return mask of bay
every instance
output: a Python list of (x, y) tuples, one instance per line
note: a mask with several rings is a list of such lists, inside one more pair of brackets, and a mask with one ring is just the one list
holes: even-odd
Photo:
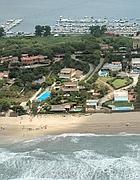
[(83, 0), (0, 0), (0, 23), (4, 22), (9, 19), (14, 18), (21, 18), (24, 20), (23, 21), (19, 26), (15, 28), (15, 30), (22, 31), (30, 32), (35, 30), (34, 29), (35, 25), (39, 24), (42, 25), (46, 24), (51, 25), (55, 25), (56, 20), (57, 20), (61, 15), (67, 18), (70, 17), (76, 18), (78, 17), (91, 16), (99, 18), (101, 17), (118, 18), (128, 17), (129, 18), (139, 18), (140, 16), (139, 9), (140, 5), (140, 1), (138, 0)]

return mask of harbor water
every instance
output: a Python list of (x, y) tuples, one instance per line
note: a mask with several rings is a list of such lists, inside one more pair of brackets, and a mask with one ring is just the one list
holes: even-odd
[(106, 136), (102, 135), (98, 136), (93, 134), (65, 134), (58, 136), (49, 136), (28, 141), (17, 143), (13, 145), (6, 145), (0, 147), (0, 180), (140, 180), (140, 135), (122, 135)]
[(140, 1), (138, 0), (133, 0), (135, 1), (129, 0), (117, 0), (119, 1), (113, 0), (77, 0), (79, 1), (73, 0), (58, 0), (60, 1), (52, 0), (29, 0), (31, 1), (26, 0), (22, 1), (23, 0), (0, 0), (0, 24), (1, 24), (9, 19), (14, 18), (19, 19), (17, 18), (24, 19), (22, 20), (24, 21), (13, 30), (18, 31), (33, 32), (34, 30), (35, 25), (40, 24), (45, 25), (43, 24), (55, 25), (56, 20), (61, 16), (73, 18), (88, 16), (92, 16), (96, 18), (104, 17), (117, 18), (127, 17), (130, 18), (140, 18), (139, 9), (140, 5)]

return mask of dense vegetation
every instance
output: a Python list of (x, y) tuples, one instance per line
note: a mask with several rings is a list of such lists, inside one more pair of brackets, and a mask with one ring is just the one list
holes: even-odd
[[(49, 27), (45, 26), (36, 26), (36, 37), (10, 37), (12, 38), (2, 37), (0, 39), (0, 56), (18, 56), (20, 60), (21, 54), (37, 55), (40, 54), (48, 56), (51, 61), (50, 66), (34, 68), (35, 69), (23, 69), (17, 66), (14, 68), (10, 69), (10, 78), (15, 78), (14, 84), (9, 88), (5, 89), (7, 85), (5, 81), (0, 81), (0, 98), (1, 110), (6, 110), (13, 105), (18, 110), (17, 106), (19, 106), (20, 102), (27, 100), (33, 95), (34, 91), (41, 87), (39, 86), (34, 86), (32, 82), (44, 76), (46, 78), (46, 82), (41, 86), (45, 87), (52, 84), (53, 82), (58, 80), (58, 74), (62, 68), (66, 67), (70, 67), (78, 69), (84, 71), (85, 74), (89, 71), (89, 67), (88, 62), (96, 66), (97, 66), (103, 53), (105, 58), (109, 62), (113, 60), (118, 60), (123, 59), (123, 54), (119, 55), (113, 52), (112, 48), (107, 51), (103, 52), (100, 45), (106, 43), (113, 47), (114, 50), (119, 50), (120, 46), (125, 47), (126, 54), (126, 58), (130, 58), (129, 53), (132, 47), (132, 43), (131, 39), (123, 37), (110, 37), (104, 35), (105, 27), (100, 28), (100, 34), (96, 34), (98, 28), (91, 29), (91, 35), (73, 36), (64, 36), (54, 37), (50, 35), (50, 31)], [(87, 90), (93, 89), (100, 93), (102, 96), (106, 94), (108, 90), (106, 87), (98, 87), (95, 82), (99, 76), (95, 75), (87, 82), (80, 82), (81, 85), (85, 86), (85, 90), (82, 91), (76, 94), (72, 93), (68, 100), (69, 101), (75, 101), (79, 104), (84, 103), (88, 95)], [(62, 97), (61, 92), (54, 92), (54, 98), (50, 99), (50, 104), (61, 103)], [(85, 62), (82, 63), (71, 59), (71, 55), (77, 51), (82, 51), (83, 54), (81, 60)], [(65, 53), (65, 57), (64, 60), (58, 62), (54, 62), (53, 57), (60, 53)], [(8, 64), (7, 63), (0, 65), (0, 72), (4, 71), (8, 69)]]
[(135, 105), (135, 108), (140, 110), (140, 75), (139, 78), (135, 91), (136, 89), (137, 97)]

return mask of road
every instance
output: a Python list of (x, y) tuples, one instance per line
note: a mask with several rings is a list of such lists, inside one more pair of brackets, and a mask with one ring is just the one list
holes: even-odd
[[(99, 65), (95, 68), (93, 64), (89, 63), (88, 64), (90, 68), (89, 72), (80, 79), (80, 80), (84, 80), (86, 82), (96, 73), (101, 69), (104, 63), (104, 59), (102, 58), (101, 57)], [(77, 56), (73, 54), (72, 56), (71, 54), (71, 58), (74, 60), (82, 63), (86, 63), (86, 62), (81, 60), (75, 57)]]
[(98, 73), (100, 69), (101, 69), (104, 64), (104, 58), (101, 58), (100, 61), (99, 65), (93, 70), (87, 79), (85, 79), (85, 83), (86, 82), (92, 78), (92, 76), (93, 76), (97, 73)]

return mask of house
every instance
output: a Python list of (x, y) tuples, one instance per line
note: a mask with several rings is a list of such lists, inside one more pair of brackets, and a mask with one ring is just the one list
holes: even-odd
[(132, 68), (132, 73), (135, 73), (140, 74), (140, 58), (132, 58), (131, 64)]
[(79, 87), (77, 82), (65, 82), (62, 86), (61, 88), (63, 92), (74, 92), (79, 91)]
[(76, 103), (70, 102), (72, 103), (68, 103), (57, 105), (52, 105), (50, 111), (51, 112), (68, 112), (73, 108), (75, 107)]
[(0, 72), (0, 79), (7, 79), (9, 76), (9, 72), (5, 71), (4, 72)]
[(55, 62), (62, 60), (65, 58), (65, 54), (55, 54), (54, 58)]
[(106, 70), (115, 71), (121, 71), (122, 69), (122, 63), (120, 62), (114, 62), (110, 63), (106, 63), (103, 67), (102, 70)]
[(114, 92), (114, 101), (117, 102), (126, 102), (124, 101), (128, 102), (129, 100), (128, 95), (128, 91), (124, 90), (117, 90), (115, 91)]
[(129, 101), (132, 102), (136, 101), (136, 96), (137, 96), (135, 91), (133, 90), (135, 89), (131, 89), (130, 91), (129, 89), (128, 95)]
[(113, 110), (111, 111), (117, 111), (121, 112), (132, 111), (134, 110), (134, 107), (132, 103), (130, 103), (130, 101), (128, 91), (124, 90), (116, 90), (118, 91), (114, 91), (114, 101), (112, 101), (110, 105), (107, 106)]
[(2, 64), (6, 62), (6, 63), (17, 62), (18, 61), (18, 57), (8, 56), (4, 57), (0, 57), (0, 64)]
[(133, 38), (133, 49), (140, 49), (140, 36), (137, 36)]
[(32, 82), (34, 83), (31, 84), (36, 85), (40, 85), (44, 83), (45, 82), (45, 78), (41, 77), (43, 78), (38, 79)]
[(36, 56), (23, 56), (21, 57), (21, 61), (23, 65), (30, 65), (40, 63), (44, 63), (46, 59), (45, 58), (44, 56), (40, 55)]
[(65, 54), (61, 53), (63, 54), (56, 54), (55, 57), (58, 58), (64, 58), (65, 56)]
[(86, 112), (93, 112), (98, 109), (98, 104), (99, 100), (97, 99), (98, 100), (88, 99), (90, 100), (86, 100)]
[(83, 51), (75, 51), (75, 53), (74, 53), (76, 57), (77, 58), (81, 58), (83, 55)]
[(83, 75), (83, 71), (77, 70), (73, 68), (64, 68), (60, 71), (59, 76), (59, 78), (62, 79), (73, 79), (71, 78), (80, 79)]
[(111, 46), (108, 44), (102, 44), (101, 42), (100, 46), (101, 50), (104, 50), (102, 51), (106, 50), (113, 49), (113, 46)]
[(60, 71), (59, 78), (62, 79), (69, 79), (73, 78), (76, 74), (76, 70), (72, 68), (64, 68)]
[(65, 106), (63, 105), (52, 105), (50, 111), (51, 112), (66, 112)]
[(81, 79), (79, 78), (83, 77), (83, 71), (79, 70), (76, 70), (76, 76), (75, 74), (76, 79)]

